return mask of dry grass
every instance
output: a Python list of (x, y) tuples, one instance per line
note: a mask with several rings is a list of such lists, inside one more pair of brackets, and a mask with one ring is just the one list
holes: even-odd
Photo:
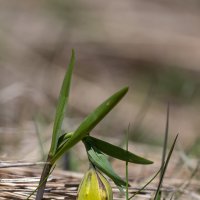
[[(163, 191), (163, 195), (169, 200), (174, 192), (174, 199), (186, 200), (190, 199), (199, 200), (200, 198), (199, 190), (200, 184), (199, 179), (200, 175), (199, 164), (196, 160), (190, 160), (186, 162), (181, 159), (179, 152), (174, 152), (161, 189)], [(38, 185), (39, 180), (42, 168), (42, 163), (7, 162), (0, 162), (0, 174), (1, 178), (0, 183), (0, 192), (1, 196), (0, 199), (26, 199), (27, 197)], [(49, 178), (46, 189), (44, 199), (75, 199), (76, 197), (78, 184), (79, 184), (83, 174), (70, 171), (64, 171), (55, 169)], [(160, 156), (158, 153), (162, 149), (153, 149), (149, 146), (140, 146), (143, 152), (154, 160), (155, 164), (149, 166), (129, 165), (129, 179), (131, 186), (128, 193), (132, 194), (138, 190), (142, 186), (153, 176), (159, 168), (160, 164)], [(156, 190), (159, 179), (157, 178), (143, 191), (133, 199), (151, 199)], [(125, 170), (125, 165), (120, 162), (114, 162), (113, 165), (122, 177)], [(120, 194), (118, 190), (114, 184), (112, 184), (114, 193), (114, 199), (125, 199), (124, 195)], [(132, 144), (129, 149), (133, 149)], [(34, 199), (33, 195), (32, 199)]]

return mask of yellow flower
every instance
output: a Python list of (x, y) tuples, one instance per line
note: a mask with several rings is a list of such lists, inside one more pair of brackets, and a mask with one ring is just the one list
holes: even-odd
[(86, 173), (83, 178), (79, 186), (77, 200), (113, 200), (113, 196), (112, 189), (108, 181), (107, 180), (101, 173), (94, 169), (94, 167), (91, 167)]

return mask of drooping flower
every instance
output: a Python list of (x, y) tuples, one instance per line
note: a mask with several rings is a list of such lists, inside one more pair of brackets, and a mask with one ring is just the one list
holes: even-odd
[(111, 186), (107, 179), (97, 170), (92, 166), (91, 166), (84, 176), (79, 186), (77, 200), (113, 200), (113, 195)]

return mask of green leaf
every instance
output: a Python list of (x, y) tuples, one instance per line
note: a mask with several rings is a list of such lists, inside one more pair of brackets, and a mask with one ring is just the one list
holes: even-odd
[(57, 150), (63, 146), (72, 136), (74, 133), (75, 132), (69, 132), (67, 133), (66, 133), (60, 136), (58, 140)]
[(168, 134), (169, 130), (169, 117), (170, 109), (170, 105), (168, 102), (167, 108), (167, 112), (166, 123), (165, 130), (164, 141), (163, 148), (162, 157), (162, 161), (161, 165), (163, 168), (165, 160), (166, 156), (167, 148), (168, 138), (169, 132)]
[[(129, 164), (127, 160), (126, 162), (126, 171), (125, 169), (126, 175), (126, 194), (125, 192), (126, 196), (126, 200), (128, 200), (129, 195), (128, 184), (129, 171), (128, 170), (128, 164)], [(129, 133), (130, 128), (130, 124), (129, 122), (128, 128), (126, 134), (126, 140), (125, 138), (126, 142), (126, 151), (128, 151)]]
[(162, 193), (163, 192), (159, 191), (157, 196), (156, 199), (157, 200), (161, 200)]
[(161, 167), (154, 176), (141, 188), (130, 197), (127, 199), (130, 200), (131, 199), (141, 192), (154, 180), (158, 175), (161, 171)]
[(178, 134), (177, 134), (171, 147), (166, 160), (164, 164), (163, 163), (163, 168), (161, 165), (161, 175), (160, 179), (156, 192), (154, 199), (155, 200), (157, 200), (159, 193), (164, 177), (167, 167), (173, 151), (178, 137)]
[(90, 114), (89, 114), (76, 130), (75, 129), (74, 133), (69, 140), (67, 140), (63, 146), (58, 150), (51, 160), (52, 163), (54, 163), (64, 152), (68, 150), (77, 143), (85, 137), (107, 114), (108, 112), (112, 110), (115, 105), (120, 101), (127, 92), (128, 91), (128, 87), (126, 87), (122, 89), (114, 94), (105, 101), (99, 106)]
[(61, 133), (61, 128), (65, 112), (67, 103), (68, 101), (70, 89), (70, 85), (71, 81), (72, 73), (75, 61), (75, 54), (73, 49), (72, 52), (71, 57), (67, 72), (66, 73), (62, 85), (60, 93), (56, 110), (56, 112), (53, 129), (52, 139), (51, 146), (50, 150), (49, 155), (52, 156), (55, 154), (57, 147), (58, 139)]
[(121, 160), (133, 163), (140, 164), (152, 164), (153, 162), (151, 161), (136, 155), (117, 146), (111, 144), (102, 140), (89, 136), (83, 139), (85, 140), (93, 146), (94, 146), (101, 151), (106, 154), (110, 156), (118, 159)]
[(91, 144), (86, 142), (88, 141), (84, 141), (85, 146), (88, 154), (88, 157), (91, 163), (102, 172), (112, 179), (115, 184), (120, 187), (125, 186), (126, 186), (126, 181), (125, 181), (115, 173), (105, 154), (104, 154), (96, 148), (90, 145)]

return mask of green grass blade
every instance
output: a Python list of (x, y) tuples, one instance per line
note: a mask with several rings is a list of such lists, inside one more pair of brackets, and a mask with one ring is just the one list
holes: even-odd
[(85, 137), (107, 114), (108, 112), (112, 110), (115, 105), (122, 99), (127, 92), (128, 91), (128, 87), (126, 87), (122, 89), (114, 94), (105, 101), (99, 106), (90, 114), (85, 119), (75, 131), (71, 138), (58, 150), (51, 160), (52, 163), (54, 163), (64, 152), (68, 150), (77, 143)]
[(156, 200), (161, 200), (162, 192), (159, 190), (158, 194), (156, 198)]
[(177, 142), (178, 135), (179, 134), (177, 134), (171, 147), (169, 152), (165, 163), (164, 166), (161, 171), (161, 177), (158, 185), (154, 199), (155, 200), (157, 200), (161, 186), (163, 181), (166, 170), (170, 159), (175, 146), (176, 140)]
[(111, 144), (102, 140), (89, 136), (88, 136), (83, 140), (85, 140), (89, 143), (97, 148), (104, 153), (112, 157), (125, 161), (138, 164), (152, 164), (153, 162), (151, 161), (136, 155), (117, 146)]
[[(129, 173), (128, 168), (128, 161), (126, 161), (126, 200), (128, 200), (129, 195), (128, 184), (128, 171)], [(128, 144), (129, 134), (130, 124), (129, 122), (128, 129), (126, 135), (126, 150), (128, 153)]]
[[(160, 180), (161, 182), (162, 183), (162, 174), (164, 169), (164, 165), (166, 156), (167, 148), (168, 137), (169, 127), (169, 118), (170, 106), (168, 102), (167, 109), (167, 114), (166, 121), (165, 132), (164, 139), (163, 150), (162, 154), (161, 169), (162, 169), (160, 175)], [(162, 196), (162, 192), (160, 191), (159, 190), (156, 200), (160, 200)], [(161, 189), (162, 185), (162, 184), (160, 186)]]
[(96, 167), (102, 172), (112, 179), (115, 184), (119, 187), (126, 186), (126, 181), (125, 181), (115, 173), (110, 163), (105, 155), (106, 154), (104, 154), (96, 148), (91, 146), (89, 143), (85, 142), (84, 142), (88, 155), (88, 157), (91, 163)]
[(156, 174), (146, 183), (143, 187), (136, 192), (130, 197), (127, 199), (129, 200), (136, 196), (138, 194), (146, 188), (158, 175), (161, 171), (161, 167)]
[(52, 156), (55, 154), (57, 147), (58, 139), (60, 135), (61, 131), (61, 128), (65, 112), (68, 101), (70, 89), (70, 85), (71, 81), (72, 73), (75, 61), (75, 54), (73, 49), (72, 52), (70, 62), (68, 66), (68, 69), (65, 75), (63, 83), (61, 89), (60, 93), (56, 110), (56, 112), (53, 129), (52, 140), (51, 146), (49, 154)]
[(166, 156), (167, 148), (168, 137), (169, 127), (169, 118), (170, 106), (168, 102), (167, 109), (167, 116), (166, 121), (165, 134), (163, 147), (162, 160), (161, 166), (164, 166)]

